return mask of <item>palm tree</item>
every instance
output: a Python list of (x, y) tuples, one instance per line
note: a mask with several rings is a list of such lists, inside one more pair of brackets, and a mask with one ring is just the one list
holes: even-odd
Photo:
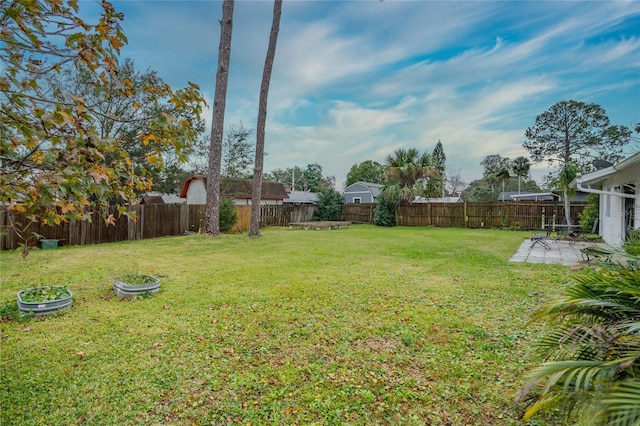
[(530, 376), (531, 380), (521, 391), (521, 399), (537, 388), (541, 393), (534, 395), (523, 417), (527, 419), (539, 411), (559, 407), (563, 408), (569, 417), (582, 417), (590, 425), (614, 425), (627, 426), (640, 425), (640, 257), (627, 255), (625, 263), (602, 265), (600, 270), (587, 270), (574, 277), (574, 283), (566, 288), (563, 297), (548, 303), (537, 315), (551, 321), (553, 327), (540, 344), (548, 360), (533, 370)]
[(503, 196), (504, 198), (505, 186), (505, 181), (506, 179), (510, 178), (509, 166), (502, 166), (504, 167), (499, 168), (496, 173), (496, 178), (501, 179), (502, 185), (502, 190)]
[(531, 164), (529, 159), (523, 156), (521, 156), (514, 159), (511, 164), (513, 173), (518, 177), (518, 193), (522, 192), (521, 191), (521, 178), (528, 175), (530, 170)]
[[(417, 193), (424, 194), (420, 190), (419, 184), (426, 182), (428, 188), (428, 181), (439, 176), (439, 174), (432, 164), (430, 153), (421, 153), (415, 148), (409, 149), (398, 149), (392, 154), (388, 155), (385, 162), (387, 179), (389, 183), (383, 190), (388, 200), (397, 204), (403, 201), (407, 202), (411, 202)], [(440, 192), (438, 187), (437, 190), (436, 194)]]

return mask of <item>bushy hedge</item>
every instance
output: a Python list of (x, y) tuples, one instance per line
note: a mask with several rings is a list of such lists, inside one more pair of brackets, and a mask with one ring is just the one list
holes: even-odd
[(397, 204), (386, 199), (383, 192), (378, 198), (378, 201), (374, 213), (374, 224), (378, 226), (385, 226), (389, 227), (397, 225), (396, 218), (396, 212)]

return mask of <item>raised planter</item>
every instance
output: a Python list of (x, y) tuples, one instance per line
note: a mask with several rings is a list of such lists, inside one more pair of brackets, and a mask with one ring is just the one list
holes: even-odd
[(59, 244), (59, 240), (57, 239), (41, 239), (40, 241), (40, 245), (41, 249), (45, 250), (50, 249), (57, 249)]
[(160, 288), (160, 282), (157, 278), (145, 275), (132, 275), (119, 278), (115, 278), (113, 281), (114, 292), (120, 297), (136, 297), (146, 293), (151, 294), (155, 294), (159, 292)]
[(17, 297), (18, 307), (20, 311), (28, 315), (44, 315), (65, 310), (72, 306), (73, 301), (71, 292), (66, 286), (45, 286), (26, 289), (18, 292)]

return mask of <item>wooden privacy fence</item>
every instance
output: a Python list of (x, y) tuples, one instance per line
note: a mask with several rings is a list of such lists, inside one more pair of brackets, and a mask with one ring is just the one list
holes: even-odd
[[(544, 223), (550, 223), (555, 213), (556, 223), (560, 223), (564, 218), (564, 207), (561, 203), (545, 202), (520, 202), (498, 202), (478, 203), (474, 202), (460, 203), (420, 203), (399, 206), (396, 213), (397, 225), (402, 226), (466, 227), (473, 228), (487, 227), (492, 228), (513, 228), (522, 230), (541, 229)], [(364, 223), (372, 223), (376, 204), (348, 204), (343, 207), (343, 220)], [(576, 224), (580, 214), (584, 209), (587, 203), (571, 203), (571, 217)]]
[[(48, 239), (61, 240), (62, 244), (93, 244), (179, 235), (189, 232), (198, 232), (204, 229), (205, 205), (193, 205), (144, 204), (129, 207), (139, 219), (135, 221), (121, 216), (114, 225), (106, 225), (98, 215), (90, 222), (63, 223), (53, 227), (32, 222), (24, 235), (37, 233)], [(556, 223), (560, 223), (564, 217), (564, 207), (561, 203), (539, 202), (493, 202), (489, 203), (425, 203), (399, 206), (396, 216), (398, 226), (409, 226), (513, 228), (522, 230), (541, 229), (545, 223), (550, 223), (555, 213)], [(260, 206), (260, 226), (286, 226), (292, 222), (306, 222), (312, 219), (315, 206), (286, 204)], [(375, 204), (348, 204), (343, 206), (342, 220), (357, 223), (373, 223)], [(250, 206), (236, 206), (238, 220), (232, 231), (245, 231), (249, 229), (250, 215)], [(3, 231), (7, 230), (11, 222), (27, 224), (27, 214), (10, 215), (0, 208), (0, 226)], [(22, 241), (12, 232), (3, 232), (0, 236), (0, 250), (16, 249)], [(584, 210), (586, 203), (571, 203), (571, 216), (576, 223), (579, 215)], [(112, 207), (109, 212), (117, 217), (116, 207)]]
[[(15, 249), (23, 242), (14, 232), (9, 231), (11, 222), (21, 224), (20, 229), (29, 224), (24, 233), (28, 237), (36, 233), (47, 239), (56, 239), (67, 245), (96, 244), (110, 242), (145, 239), (166, 236), (182, 235), (188, 232), (198, 232), (204, 229), (205, 217), (205, 205), (144, 204), (130, 207), (130, 211), (136, 213), (137, 220), (135, 221), (124, 216), (118, 218), (115, 225), (106, 225), (99, 215), (94, 214), (92, 222), (84, 221), (62, 223), (56, 226), (49, 226), (37, 222), (29, 223), (26, 214), (10, 214), (5, 210), (0, 209), (0, 228), (3, 232), (0, 236), (0, 250)], [(299, 205), (263, 205), (260, 211), (260, 226), (286, 226), (289, 222), (311, 220), (315, 206)], [(238, 217), (236, 225), (232, 228), (232, 232), (249, 230), (250, 220), (250, 206), (235, 206)], [(108, 213), (118, 217), (117, 207), (109, 207)], [(31, 245), (36, 243), (31, 239)]]
[(354, 223), (373, 223), (374, 219), (374, 214), (377, 203), (351, 203), (349, 204), (344, 204), (342, 210), (342, 220), (346, 221), (350, 221)]

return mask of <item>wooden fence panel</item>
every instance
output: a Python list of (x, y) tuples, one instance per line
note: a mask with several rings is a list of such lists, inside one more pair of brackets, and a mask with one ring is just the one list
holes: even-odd
[[(241, 206), (236, 206), (237, 220), (236, 224), (240, 229), (242, 231), (248, 231), (250, 227), (251, 206), (247, 205)], [(233, 231), (237, 230), (237, 228), (233, 228)]]
[(431, 206), (432, 226), (441, 227), (465, 227), (465, 209), (463, 203), (429, 203)]
[[(38, 222), (28, 223), (27, 214), (12, 214), (0, 209), (0, 227), (6, 231), (12, 220), (16, 223), (29, 224), (23, 234), (30, 236), (34, 231), (46, 238), (61, 240), (61, 244), (96, 244), (107, 242), (144, 239), (170, 235), (183, 235), (186, 231), (197, 232), (204, 230), (206, 205), (178, 205), (144, 204), (130, 207), (130, 213), (137, 215), (137, 220), (118, 215), (116, 207), (109, 207), (108, 213), (117, 218), (115, 225), (106, 225), (99, 213), (93, 213), (91, 222), (86, 221), (62, 224), (51, 227)], [(561, 203), (537, 202), (494, 202), (490, 203), (426, 203), (399, 206), (397, 213), (399, 226), (472, 227), (507, 227), (524, 230), (538, 229), (554, 220), (560, 224), (564, 218), (564, 207)], [(261, 206), (261, 226), (286, 226), (291, 222), (307, 221), (312, 217), (315, 206), (285, 204)], [(348, 204), (343, 207), (343, 220), (358, 223), (372, 223), (376, 204)], [(0, 250), (16, 249), (22, 240), (13, 232), (3, 232), (0, 236)], [(238, 226), (244, 231), (249, 229), (250, 206), (236, 206), (238, 214)], [(585, 207), (586, 203), (571, 203), (571, 216), (575, 222)]]
[(342, 210), (342, 220), (346, 221), (350, 221), (354, 223), (373, 223), (376, 203), (351, 203), (349, 204), (344, 204)]

